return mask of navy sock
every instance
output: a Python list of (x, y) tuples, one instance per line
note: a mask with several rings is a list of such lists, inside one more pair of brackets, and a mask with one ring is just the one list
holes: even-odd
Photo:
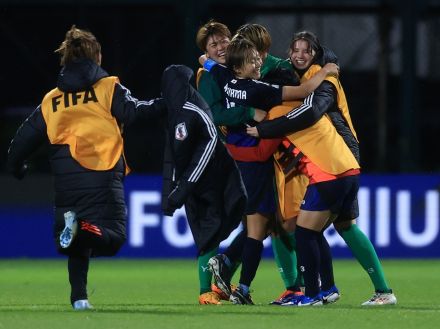
[(247, 236), (247, 232), (244, 228), (234, 239), (225, 251), (224, 253), (233, 264), (241, 262), (242, 255), (244, 246)]
[(321, 290), (328, 290), (335, 285), (334, 278), (332, 259), (331, 250), (329, 245), (322, 231), (319, 235), (317, 240), (318, 242), (320, 253), (320, 268), (321, 286)]
[(249, 287), (255, 276), (261, 259), (263, 249), (263, 245), (262, 241), (247, 237), (244, 246), (242, 258), (242, 266), (239, 283)]
[(297, 255), (299, 267), (304, 278), (305, 288), (305, 295), (309, 297), (315, 297), (320, 292), (319, 283), (320, 254), (318, 239), (320, 233), (297, 225), (295, 233), (297, 244)]

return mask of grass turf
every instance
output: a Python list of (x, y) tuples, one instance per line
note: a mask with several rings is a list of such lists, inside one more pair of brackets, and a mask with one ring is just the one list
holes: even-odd
[(440, 260), (395, 260), (383, 261), (388, 280), (398, 299), (398, 306), (360, 307), (361, 303), (372, 296), (373, 290), (367, 275), (355, 261), (335, 261), (335, 278), (343, 297), (336, 303), (325, 307), (305, 308), (268, 306), (268, 303), (284, 290), (273, 260), (263, 259), (252, 287), (255, 306), (236, 306), (226, 302), (220, 306), (198, 306), (198, 280), (195, 260), (148, 260), (96, 259), (92, 260), (89, 273), (89, 299), (95, 307), (94, 311), (74, 312), (69, 303), (69, 289), (65, 259), (57, 260), (0, 260), (0, 329), (79, 328), (176, 328), (180, 329), (191, 328), (286, 328), (295, 327), (337, 329), (392, 328), (437, 328), (440, 318), (439, 294)]

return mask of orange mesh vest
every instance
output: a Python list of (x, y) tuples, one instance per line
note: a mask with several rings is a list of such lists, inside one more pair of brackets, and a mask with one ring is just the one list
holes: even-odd
[(115, 84), (119, 81), (117, 77), (106, 77), (95, 83), (89, 90), (72, 93), (65, 93), (56, 88), (45, 95), (42, 104), (42, 113), (47, 126), (47, 133), (51, 144), (67, 144), (74, 159), (87, 169), (101, 171), (113, 168), (123, 153), (123, 141), (119, 127), (116, 120), (111, 113), (111, 108)]
[[(345, 172), (351, 169), (359, 169), (360, 167), (357, 161), (343, 139), (336, 130), (333, 124), (326, 114), (313, 125), (305, 129), (286, 136), (305, 155), (322, 170), (330, 174), (337, 175)], [(346, 99), (338, 80), (330, 77), (325, 79), (335, 85), (338, 95), (338, 106), (342, 114), (349, 124), (350, 128), (356, 137), (348, 112)], [(288, 107), (284, 106), (277, 106), (269, 112), (268, 119), (274, 118), (285, 114)], [(314, 64), (306, 73), (303, 79), (308, 80), (320, 67)]]
[[(342, 114), (354, 136), (357, 140), (357, 135), (354, 129), (351, 118), (349, 113), (348, 104), (346, 98), (345, 93), (340, 82), (337, 78), (328, 76), (325, 80), (326, 80), (334, 85), (337, 91), (337, 102), (339, 110)], [(301, 81), (302, 82), (311, 78), (317, 71), (322, 68), (318, 65), (312, 65), (302, 78)]]
[[(299, 209), (304, 196), (305, 191), (309, 182), (307, 177), (299, 173), (296, 173), (286, 177), (283, 171), (283, 165), (277, 160), (284, 154), (277, 151), (274, 154), (274, 164), (275, 182), (277, 190), (279, 212), (284, 220), (288, 220), (296, 217), (299, 213)], [(269, 111), (267, 119), (279, 117), (286, 114), (292, 110), (292, 109), (301, 105), (303, 101), (290, 101), (274, 107)]]
[[(305, 154), (313, 162), (324, 171), (336, 175), (351, 169), (356, 169), (361, 168), (350, 150), (342, 138), (337, 132), (329, 118), (325, 115), (316, 123), (312, 126), (296, 133), (288, 135), (287, 138)], [(288, 219), (297, 216), (299, 212), (299, 207), (304, 195), (309, 180), (303, 175), (297, 174), (285, 177), (282, 166), (276, 160), (280, 156), (277, 151), (274, 155), (275, 161), (275, 175), (278, 191), (279, 209), (284, 219)], [(357, 138), (349, 113), (348, 106), (344, 91), (337, 78), (327, 77), (326, 80), (332, 83), (335, 87), (337, 91), (337, 99), (338, 107), (349, 126), (353, 134)], [(286, 114), (293, 108), (299, 106), (302, 102), (295, 102), (288, 105), (284, 103), (271, 109), (267, 119), (275, 118)], [(310, 79), (321, 67), (313, 64), (302, 78), (301, 82)]]

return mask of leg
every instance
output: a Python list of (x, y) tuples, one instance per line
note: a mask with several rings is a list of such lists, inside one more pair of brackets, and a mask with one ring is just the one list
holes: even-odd
[[(72, 306), (76, 309), (87, 309), (92, 307), (88, 303), (87, 286), (87, 281), (89, 265), (90, 255), (91, 252), (90, 249), (79, 249), (71, 252), (68, 257), (68, 268), (69, 280), (71, 287), (71, 292), (70, 299)], [(91, 307), (84, 306), (83, 305), (87, 304)], [(81, 301), (87, 301), (86, 303), (82, 303)]]
[(344, 240), (358, 261), (370, 277), (376, 291), (388, 292), (391, 290), (387, 284), (383, 269), (380, 262), (373, 245), (366, 235), (358, 227), (353, 219), (353, 221), (349, 221), (334, 223), (334, 227)]
[[(287, 290), (293, 290), (296, 282), (297, 275), (296, 252), (295, 254), (296, 242), (294, 232), (296, 225), (296, 218), (295, 218), (288, 221), (284, 221), (282, 229), (286, 228), (285, 232), (281, 232), (278, 234), (272, 234), (271, 238), (272, 240), (272, 246), (275, 260), (284, 283)], [(280, 234), (284, 235), (282, 239), (280, 236)], [(287, 240), (287, 244), (282, 240)]]
[(258, 213), (247, 215), (247, 227), (248, 235), (243, 249), (242, 262), (242, 268), (239, 282), (239, 286), (231, 295), (230, 300), (235, 304), (254, 304), (249, 294), (249, 288), (256, 274), (260, 262), (263, 249), (263, 245), (262, 241), (266, 238), (267, 226), (269, 222), (269, 216)]
[[(298, 274), (296, 251), (296, 241), (295, 237), (296, 217), (291, 219), (283, 221), (281, 230), (284, 230), (284, 235), (283, 239), (278, 235), (272, 234), (272, 246), (275, 260), (286, 289), (278, 298), (270, 303), (273, 305), (280, 305), (288, 303), (288, 305), (297, 303), (298, 297), (302, 295), (300, 286), (302, 285), (301, 278)], [(287, 246), (284, 240), (288, 239)]]
[(198, 256), (198, 268), (200, 291), (199, 300), (199, 304), (220, 304), (220, 297), (217, 292), (211, 291), (212, 274), (209, 270), (208, 262), (211, 257), (215, 256), (218, 252), (218, 248), (215, 248), (202, 255)]
[(320, 269), (321, 287), (321, 295), (324, 304), (336, 302), (340, 297), (339, 291), (335, 285), (333, 269), (331, 250), (329, 245), (322, 231), (318, 238), (318, 243), (320, 251), (321, 259)]
[(222, 299), (228, 300), (231, 293), (231, 284), (230, 282), (233, 275), (241, 261), (243, 250), (247, 237), (247, 230), (243, 229), (235, 238), (233, 241), (223, 254), (215, 255), (208, 260), (208, 265), (211, 272), (213, 273), (215, 281), (214, 290), (219, 294)]
[(321, 257), (328, 257), (328, 255), (321, 255), (320, 242), (322, 230), (330, 216), (330, 211), (313, 211), (301, 210), (301, 211), (298, 217), (296, 233), (298, 262), (304, 278), (305, 286), (305, 295), (310, 298), (315, 298), (320, 294), (319, 275), (321, 264)]
[(227, 262), (229, 267), (230, 267), (232, 276), (235, 271), (238, 267), (241, 262), (242, 254), (247, 235), (247, 231), (245, 227), (234, 239), (225, 251), (224, 254), (227, 258)]
[(321, 259), (320, 269), (321, 287), (322, 290), (328, 290), (335, 285), (334, 278), (333, 268), (332, 263), (332, 257), (330, 247), (322, 232), (318, 237), (317, 241), (319, 247)]
[(344, 240), (357, 260), (368, 274), (374, 286), (375, 294), (372, 299), (364, 303), (366, 305), (375, 304), (377, 299), (381, 303), (377, 305), (388, 304), (396, 304), (397, 301), (390, 287), (388, 286), (382, 266), (373, 245), (366, 235), (359, 229), (354, 220), (346, 221), (334, 223), (334, 227)]
[(209, 259), (214, 256), (218, 253), (218, 248), (215, 248), (211, 250), (202, 255), (198, 256), (197, 261), (198, 259), (199, 286), (200, 284), (200, 294), (202, 294), (211, 291), (212, 274), (209, 270), (208, 263)]

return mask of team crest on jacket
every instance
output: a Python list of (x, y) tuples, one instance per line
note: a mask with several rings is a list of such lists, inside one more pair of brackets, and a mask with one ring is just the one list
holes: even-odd
[(177, 125), (175, 129), (175, 139), (178, 140), (184, 140), (187, 136), (188, 134), (185, 123), (183, 122)]

